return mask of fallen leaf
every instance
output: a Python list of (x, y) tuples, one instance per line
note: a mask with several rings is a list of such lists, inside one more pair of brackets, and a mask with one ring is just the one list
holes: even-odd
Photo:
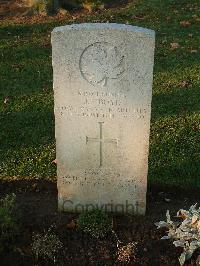
[(198, 15), (194, 14), (193, 13), (192, 18), (196, 19), (194, 18), (197, 18), (197, 16)]
[(30, 247), (29, 247), (23, 246), (25, 247), (19, 247), (21, 248), (17, 247), (13, 249), (18, 252), (19, 252), (21, 256), (29, 256), (32, 252)]
[(69, 14), (67, 10), (62, 8), (60, 8), (58, 12), (60, 14), (58, 15), (65, 16)]
[(71, 221), (71, 222), (67, 224), (67, 228), (70, 229), (75, 229), (76, 228), (76, 224), (74, 220)]
[(21, 64), (12, 64), (11, 66), (14, 70), (18, 71), (22, 69), (23, 67), (23, 65)]
[(93, 10), (93, 7), (91, 3), (83, 3), (83, 8), (87, 10), (87, 12), (88, 10), (90, 14)]
[(9, 98), (7, 96), (4, 100), (4, 104), (7, 104), (9, 100)]
[(139, 14), (132, 16), (132, 19), (141, 20), (143, 20), (149, 17), (150, 16), (140, 13), (142, 14)]
[(45, 48), (50, 48), (51, 46), (51, 44), (47, 42), (48, 43), (44, 43), (43, 46)]
[(170, 43), (171, 49), (173, 50), (179, 48), (181, 46), (177, 43)]
[(166, 201), (164, 202), (168, 202), (172, 201), (168, 198), (163, 199)]
[(182, 210), (180, 210), (177, 212), (177, 216), (178, 218), (182, 218), (184, 221), (188, 216), (188, 212), (184, 210), (180, 209)]
[(197, 50), (192, 50), (189, 52), (193, 53), (197, 53)]
[(181, 21), (180, 24), (182, 27), (188, 27), (191, 23), (188, 21)]
[(199, 255), (196, 260), (196, 264), (197, 266), (200, 265), (200, 255)]
[(198, 227), (200, 230), (200, 221), (198, 221), (197, 225), (197, 229)]
[(19, 252), (21, 256), (24, 256), (25, 255), (22, 249), (20, 248), (15, 248), (15, 251)]
[(196, 215), (195, 214), (192, 218), (191, 224), (193, 225), (197, 223), (198, 221), (198, 216)]
[(190, 84), (188, 82), (184, 80), (185, 81), (181, 81), (179, 84), (180, 87), (184, 88), (188, 86)]

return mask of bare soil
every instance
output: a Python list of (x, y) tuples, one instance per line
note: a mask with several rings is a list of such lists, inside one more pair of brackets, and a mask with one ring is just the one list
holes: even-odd
[[(76, 221), (77, 214), (61, 213), (57, 212), (57, 190), (55, 182), (36, 180), (24, 180), (18, 181), (0, 182), (0, 195), (3, 196), (8, 193), (14, 192), (17, 196), (17, 201), (18, 209), (21, 214), (22, 228), (17, 240), (16, 246), (13, 251), (6, 251), (0, 255), (0, 265), (36, 265), (33, 258), (30, 247), (32, 239), (33, 232), (42, 232), (53, 224), (56, 232), (63, 243), (64, 247), (55, 265), (121, 265), (117, 260), (117, 252), (116, 239), (113, 234), (109, 234), (104, 238), (100, 239), (96, 239), (78, 230), (70, 225), (72, 221)], [(116, 234), (123, 244), (131, 242), (137, 242), (136, 258), (131, 260), (127, 265), (143, 265), (162, 266), (166, 265), (173, 266), (179, 265), (178, 260), (181, 250), (173, 247), (173, 244), (167, 240), (159, 240), (164, 235), (164, 231), (158, 231), (153, 223), (165, 219), (165, 214), (167, 209), (169, 209), (173, 217), (180, 208), (188, 208), (193, 204), (200, 201), (200, 196), (198, 191), (190, 190), (185, 191), (177, 188), (170, 188), (150, 187), (147, 196), (147, 212), (145, 217), (134, 217), (127, 215), (113, 217), (113, 226)], [(198, 254), (194, 254), (193, 260), (186, 265), (195, 265), (194, 262)], [(51, 262), (41, 261), (39, 265), (51, 265)]]

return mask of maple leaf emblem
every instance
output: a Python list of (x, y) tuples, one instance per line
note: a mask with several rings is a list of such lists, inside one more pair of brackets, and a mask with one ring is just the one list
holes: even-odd
[(87, 47), (83, 52), (80, 58), (80, 70), (83, 78), (93, 85), (97, 85), (106, 86), (109, 79), (116, 79), (120, 78), (125, 71), (125, 63), (124, 56), (122, 56), (116, 47), (108, 43), (104, 42), (97, 42)]

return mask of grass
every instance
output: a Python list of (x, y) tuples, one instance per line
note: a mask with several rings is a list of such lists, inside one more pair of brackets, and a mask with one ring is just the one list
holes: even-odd
[[(199, 175), (200, 171), (200, 140), (199, 136), (200, 122), (199, 102), (200, 96), (199, 86), (200, 72), (198, 48), (199, 44), (198, 24), (197, 15), (198, 11), (198, 0), (162, 0), (140, 0), (131, 2), (128, 7), (115, 10), (106, 10), (97, 14), (89, 14), (72, 21), (75, 22), (109, 22), (127, 23), (153, 29), (156, 31), (156, 46), (154, 76), (152, 110), (148, 184), (173, 185), (188, 188), (200, 187)], [(55, 158), (55, 151), (52, 76), (50, 34), (55, 26), (72, 22), (68, 19), (64, 21), (48, 20), (40, 23), (23, 24), (3, 21), (0, 26), (0, 121), (1, 128), (0, 135), (0, 179), (25, 178), (56, 178), (56, 169), (52, 162)], [(180, 47), (171, 50), (171, 43), (178, 43)], [(186, 20), (190, 23), (187, 27), (179, 23)]]

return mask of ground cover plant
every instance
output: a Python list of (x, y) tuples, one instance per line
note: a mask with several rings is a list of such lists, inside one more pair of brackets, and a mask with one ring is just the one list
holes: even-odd
[(103, 237), (108, 233), (112, 231), (112, 221), (110, 217), (100, 209), (95, 209), (87, 212), (81, 213), (77, 221), (77, 224), (78, 228), (86, 233), (90, 234), (94, 237), (99, 238), (99, 237)]
[[(199, 100), (200, 96), (199, 85), (199, 36), (198, 32), (199, 16), (199, 6), (196, 0), (187, 1), (169, 0), (137, 0), (133, 1), (122, 1), (110, 8), (99, 9), (90, 12), (73, 9), (64, 16), (58, 15), (48, 17), (38, 16), (27, 18), (19, 18), (5, 19), (0, 22), (0, 152), (0, 194), (3, 198), (6, 193), (16, 192), (19, 207), (23, 215), (23, 230), (14, 250), (0, 253), (1, 265), (13, 265), (13, 261), (18, 265), (33, 265), (31, 246), (33, 232), (40, 234), (43, 228), (47, 230), (52, 223), (56, 222), (56, 232), (63, 245), (63, 256), (56, 265), (73, 265), (87, 264), (112, 265), (120, 262), (132, 265), (165, 265), (174, 266), (179, 264), (178, 259), (183, 251), (175, 248), (170, 242), (159, 240), (164, 234), (155, 228), (154, 222), (162, 220), (167, 208), (173, 215), (178, 208), (187, 209), (196, 202), (200, 202), (200, 180), (198, 176), (200, 169), (200, 144), (199, 137), (200, 123)], [(156, 30), (156, 44), (153, 91), (148, 181), (149, 187), (147, 202), (147, 215), (143, 217), (113, 217), (113, 229), (123, 244), (118, 251), (115, 236), (111, 233), (105, 238), (95, 238), (79, 231), (72, 221), (78, 219), (77, 215), (57, 213), (56, 175), (52, 76), (50, 33), (55, 26), (82, 22), (112, 22), (123, 23), (150, 28)], [(195, 263), (197, 257), (192, 257), (185, 265), (191, 265)], [(136, 246), (130, 244), (138, 242)], [(133, 250), (134, 254), (130, 255)]]
[(16, 202), (16, 195), (14, 193), (6, 195), (4, 198), (3, 197), (0, 201), (0, 252), (5, 252), (9, 249), (12, 249), (14, 246), (15, 239), (19, 233), (20, 225), (20, 219), (19, 215), (17, 211)]
[(177, 212), (177, 217), (182, 219), (182, 221), (172, 221), (169, 211), (167, 211), (166, 216), (167, 219), (165, 223), (165, 221), (161, 221), (155, 224), (159, 230), (161, 228), (166, 228), (168, 229), (167, 234), (167, 236), (163, 236), (162, 239), (174, 239), (173, 244), (177, 247), (181, 247), (183, 250), (179, 258), (180, 265), (182, 265), (183, 266), (186, 261), (190, 259), (195, 251), (200, 250), (200, 208), (197, 208), (197, 204), (190, 206), (189, 210), (184, 210), (182, 209)]
[(36, 263), (38, 263), (39, 259), (49, 260), (54, 262), (55, 263), (56, 263), (58, 254), (59, 252), (62, 248), (62, 243), (59, 239), (57, 235), (52, 231), (52, 228), (49, 228), (47, 231), (42, 234), (37, 233), (33, 234), (33, 242), (31, 247), (32, 249), (32, 251), (35, 257)]

